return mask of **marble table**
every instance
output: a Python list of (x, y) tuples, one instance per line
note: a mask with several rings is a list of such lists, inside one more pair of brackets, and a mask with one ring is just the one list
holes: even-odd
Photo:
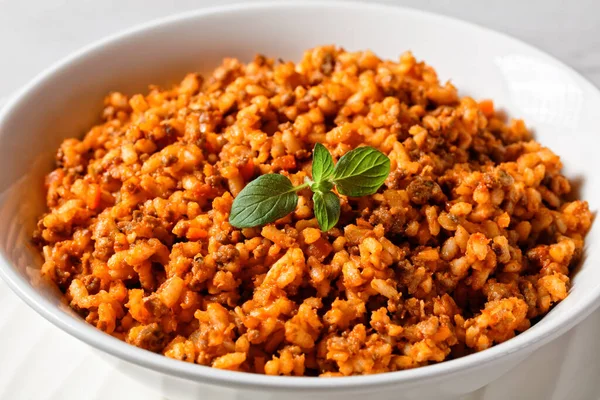
[[(120, 373), (88, 346), (72, 338), (40, 317), (22, 302), (0, 280), (0, 399), (72, 400), (79, 399), (97, 399), (160, 400), (160, 396)], [(26, 0), (14, 1), (0, 0), (0, 73), (0, 102), (47, 66), (82, 46), (109, 34), (142, 22), (173, 13), (232, 1), (182, 0), (175, 2), (156, 0)], [(600, 86), (600, 0), (582, 0), (574, 1), (550, 0), (486, 2), (479, 0), (396, 0), (382, 1), (436, 12), (471, 21), (515, 36), (541, 48), (568, 63), (596, 84)], [(520, 366), (488, 386), (469, 396), (464, 400), (491, 400), (510, 399), (587, 400), (600, 399), (600, 309), (565, 335), (539, 350)]]

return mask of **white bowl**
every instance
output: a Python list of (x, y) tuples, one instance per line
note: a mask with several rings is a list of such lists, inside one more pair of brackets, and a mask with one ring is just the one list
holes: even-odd
[(160, 20), (98, 42), (53, 66), (24, 88), (1, 112), (0, 120), (0, 274), (14, 291), (38, 313), (68, 333), (118, 360), (122, 370), (173, 399), (209, 396), (261, 399), (278, 398), (283, 395), (288, 399), (311, 397), (335, 399), (369, 398), (442, 398), (456, 396), (478, 389), (508, 371), (536, 349), (567, 331), (593, 311), (600, 296), (600, 227), (596, 223), (587, 237), (584, 260), (574, 279), (570, 295), (537, 324), (515, 338), (480, 353), (418, 369), (375, 375), (331, 379), (275, 377), (219, 370), (177, 361), (131, 346), (100, 332), (74, 315), (60, 303), (56, 293), (35, 283), (41, 258), (29, 241), (37, 218), (44, 211), (43, 175), (51, 170), (54, 152), (64, 138), (81, 135), (98, 117), (104, 95), (113, 89), (133, 93), (152, 83), (162, 84), (175, 81), (189, 71), (205, 72), (218, 65), (222, 57), (234, 56), (248, 61), (258, 51), (272, 57), (298, 60), (305, 49), (321, 44), (337, 44), (351, 50), (370, 49), (382, 57), (396, 58), (406, 49), (435, 67), (442, 79), (451, 79), (462, 93), (478, 98), (491, 98), (511, 116), (523, 118), (535, 131), (538, 140), (558, 152), (564, 162), (566, 175), (578, 182), (579, 195), (590, 202), (592, 210), (597, 210), (600, 198), (597, 114), (600, 109), (600, 93), (576, 72), (549, 56), (510, 37), (446, 17), (406, 9), (360, 3), (324, 3), (274, 2), (250, 5), (240, 5), (192, 12)]

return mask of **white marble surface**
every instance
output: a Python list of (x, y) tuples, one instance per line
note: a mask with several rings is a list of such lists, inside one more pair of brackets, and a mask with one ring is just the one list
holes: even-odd
[[(27, 307), (0, 280), (0, 399), (72, 400), (79, 399), (98, 399), (159, 400), (160, 396), (119, 373), (84, 344), (70, 337), (44, 320)], [(175, 2), (160, 0), (0, 0), (0, 102), (50, 64), (90, 42), (133, 25), (169, 14), (215, 4), (233, 3), (234, 1), (182, 0)], [(388, 2), (450, 15), (508, 33), (543, 49), (569, 64), (600, 87), (600, 0), (550, 0), (489, 2), (480, 0), (381, 0)], [(596, 311), (588, 319), (565, 335), (539, 350), (518, 368), (487, 387), (470, 396), (468, 400), (494, 400), (507, 399), (592, 400), (600, 398), (600, 311)]]

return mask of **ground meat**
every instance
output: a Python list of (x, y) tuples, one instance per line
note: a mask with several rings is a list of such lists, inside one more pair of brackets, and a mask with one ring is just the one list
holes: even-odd
[(445, 197), (439, 185), (434, 181), (418, 177), (417, 177), (411, 181), (406, 190), (411, 201), (418, 205), (423, 205), (430, 202), (438, 202), (443, 201), (444, 197)]
[(127, 342), (141, 348), (155, 352), (159, 352), (165, 345), (165, 341), (166, 337), (161, 328), (157, 323), (152, 323), (145, 326), (140, 326), (132, 329), (128, 335)]
[(228, 244), (230, 245), (221, 245), (216, 252), (214, 256), (216, 263), (225, 263), (234, 261), (240, 254), (234, 245)]
[(90, 275), (86, 276), (82, 280), (86, 286), (86, 288), (89, 294), (97, 294), (100, 289), (101, 284), (101, 280), (97, 277)]

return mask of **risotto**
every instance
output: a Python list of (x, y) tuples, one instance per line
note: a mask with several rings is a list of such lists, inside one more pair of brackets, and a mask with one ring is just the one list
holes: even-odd
[[(534, 140), (522, 120), (506, 121), (491, 101), (460, 97), (452, 83), (440, 83), (433, 68), (405, 53), (396, 61), (385, 61), (370, 52), (348, 52), (330, 45), (309, 50), (298, 64), (258, 56), (248, 65), (229, 57), (206, 79), (191, 73), (173, 88), (150, 87), (148, 93), (128, 96), (114, 91), (105, 98), (101, 122), (79, 139), (66, 139), (57, 151), (56, 168), (46, 178), (48, 212), (40, 218), (34, 238), (44, 253), (43, 274), (61, 289), (69, 305), (91, 325), (130, 344), (178, 360), (225, 369), (277, 375), (341, 376), (387, 372), (422, 366), (484, 350), (522, 332), (568, 295), (571, 271), (580, 258), (592, 217), (587, 203), (573, 197), (558, 156)], [(341, 215), (336, 227), (322, 233), (314, 216), (310, 189), (302, 189), (294, 213), (262, 227), (236, 229), (228, 222), (232, 202), (248, 182), (263, 174), (280, 173), (298, 185), (311, 176), (312, 148), (321, 142), (336, 160), (361, 144), (374, 147), (389, 157), (392, 172), (376, 194), (355, 198), (341, 196)]]

